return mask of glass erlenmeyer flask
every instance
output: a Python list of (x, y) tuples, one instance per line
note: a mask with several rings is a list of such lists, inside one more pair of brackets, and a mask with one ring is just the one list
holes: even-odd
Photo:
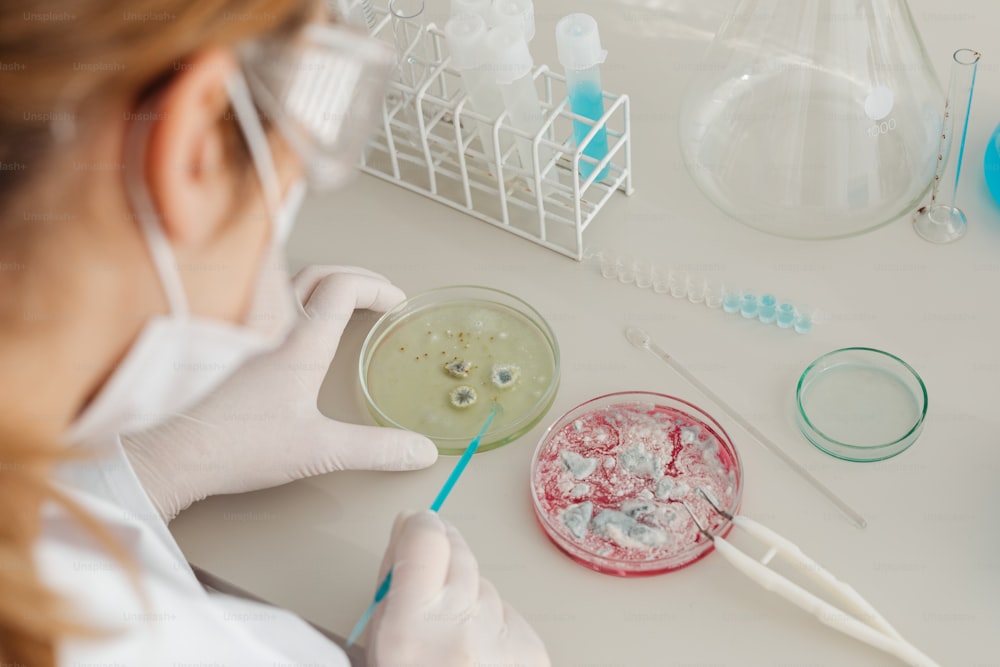
[(944, 94), (918, 34), (906, 0), (739, 0), (712, 43), (705, 67), (694, 76), (682, 103), (679, 123), (680, 143), (685, 163), (698, 186), (719, 208), (752, 227), (785, 237), (815, 239), (842, 237), (865, 232), (908, 213), (918, 204), (932, 181), (937, 155)]

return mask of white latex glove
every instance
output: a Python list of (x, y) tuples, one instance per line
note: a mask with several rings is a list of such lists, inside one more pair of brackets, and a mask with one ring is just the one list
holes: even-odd
[(380, 585), (389, 567), (393, 568), (391, 586), (372, 619), (368, 644), (368, 664), (373, 666), (406, 665), (410, 667), (473, 667), (479, 665), (518, 665), (524, 667), (550, 667), (550, 661), (542, 641), (524, 619), (500, 598), (495, 587), (480, 576), (476, 559), (457, 530), (430, 510), (414, 513), (403, 512), (396, 519), (376, 584)]
[(355, 309), (387, 310), (405, 298), (402, 292), (377, 273), (354, 267), (310, 266), (301, 270), (291, 281), (305, 314), (280, 348), (250, 360), (200, 403), (150, 430), (124, 435), (121, 440), (135, 471), (161, 516), (168, 521), (193, 503), (210, 495), (246, 492), (338, 470), (410, 470), (429, 466), (437, 460), (437, 449), (427, 437), (405, 430), (340, 423), (321, 414), (317, 407), (318, 392), (345, 328)]

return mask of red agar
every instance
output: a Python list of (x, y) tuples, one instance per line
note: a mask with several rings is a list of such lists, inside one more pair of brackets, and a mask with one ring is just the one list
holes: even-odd
[(682, 567), (704, 555), (710, 546), (680, 503), (685, 502), (703, 524), (716, 531), (727, 522), (696, 493), (699, 487), (712, 496), (723, 507), (734, 511), (739, 500), (740, 464), (724, 431), (683, 410), (654, 403), (658, 396), (651, 394), (649, 400), (637, 401), (628, 394), (634, 399), (592, 409), (566, 421), (562, 427), (551, 433), (536, 454), (533, 479), (536, 511), (551, 539), (576, 559), (593, 568), (619, 574), (648, 574)]

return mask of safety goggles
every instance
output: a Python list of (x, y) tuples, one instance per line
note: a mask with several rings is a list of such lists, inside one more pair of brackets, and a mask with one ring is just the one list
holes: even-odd
[[(320, 190), (340, 187), (356, 173), (362, 151), (379, 119), (387, 83), (396, 58), (387, 45), (347, 25), (322, 23), (308, 25), (291, 37), (274, 37), (245, 44), (240, 49), (241, 68), (252, 103), (239, 90), (233, 99), (237, 114), (259, 113), (271, 121), (302, 160), (309, 185)], [(254, 159), (270, 161), (270, 156), (254, 155)], [(234, 87), (242, 89), (244, 81), (237, 81)]]

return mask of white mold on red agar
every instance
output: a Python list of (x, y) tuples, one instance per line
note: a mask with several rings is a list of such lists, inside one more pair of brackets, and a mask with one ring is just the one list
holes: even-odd
[(573, 558), (594, 569), (622, 575), (649, 574), (676, 569), (696, 560), (712, 548), (681, 503), (690, 507), (700, 522), (716, 533), (726, 532), (729, 523), (706, 503), (697, 490), (702, 489), (721, 507), (735, 513), (739, 506), (741, 477), (739, 459), (725, 432), (712, 418), (691, 404), (668, 396), (645, 393), (614, 394), (590, 401), (572, 410), (549, 429), (535, 453), (531, 480), (536, 513), (549, 537)]

